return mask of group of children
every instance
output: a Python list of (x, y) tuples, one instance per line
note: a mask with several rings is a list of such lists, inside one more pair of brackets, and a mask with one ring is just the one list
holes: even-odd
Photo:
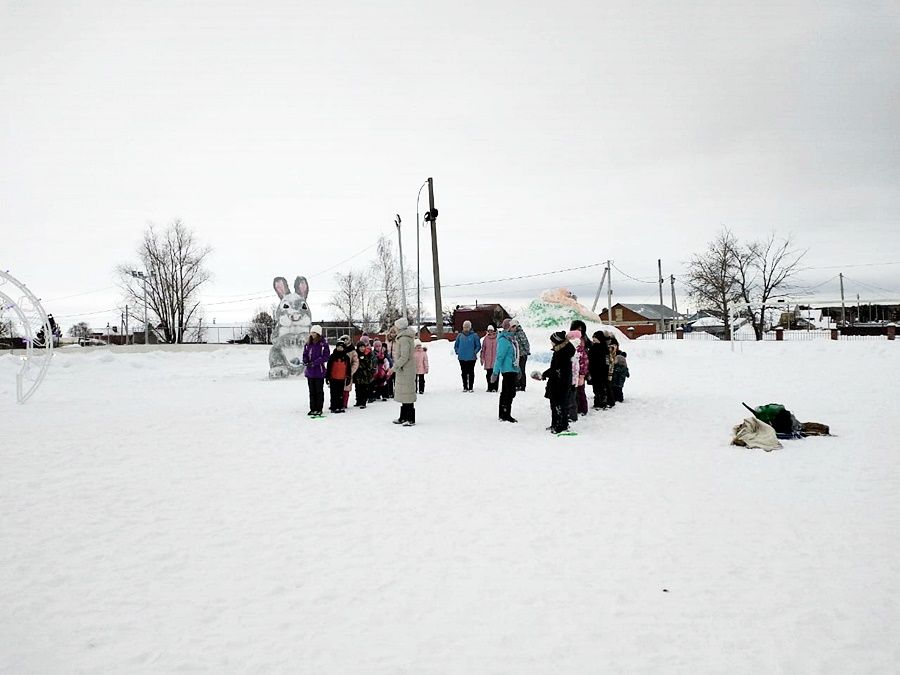
[[(356, 392), (354, 407), (365, 409), (368, 404), (378, 400), (385, 401), (394, 397), (394, 374), (393, 369), (395, 344), (393, 330), (389, 331), (383, 344), (379, 339), (372, 340), (364, 333), (354, 347), (349, 335), (340, 335), (332, 351), (322, 335), (322, 326), (313, 325), (304, 348), (302, 360), (309, 389), (309, 417), (319, 417), (323, 416), (324, 398), (324, 387), (327, 383), (330, 392), (329, 409), (330, 413), (345, 413), (354, 387)], [(424, 393), (426, 375), (429, 371), (427, 348), (416, 340), (415, 352), (417, 389), (420, 394)]]
[(551, 413), (551, 424), (548, 430), (555, 434), (567, 431), (571, 422), (576, 422), (580, 415), (588, 415), (586, 385), (591, 384), (594, 398), (593, 410), (609, 408), (624, 400), (623, 390), (626, 378), (630, 376), (627, 363), (627, 353), (619, 350), (618, 340), (602, 331), (595, 331), (589, 344), (586, 337), (586, 325), (581, 320), (574, 320), (569, 331), (559, 331), (551, 334), (552, 352), (550, 367), (542, 373), (538, 370), (531, 374), (533, 378), (547, 381), (545, 396), (550, 401)]
[[(549, 399), (551, 410), (550, 432), (557, 434), (567, 431), (570, 424), (589, 412), (586, 385), (592, 386), (594, 410), (611, 408), (624, 400), (623, 391), (625, 381), (630, 375), (625, 351), (619, 350), (618, 340), (603, 331), (597, 330), (588, 342), (585, 322), (574, 320), (569, 331), (557, 331), (551, 335), (552, 355), (549, 369), (531, 373), (534, 379), (546, 381), (545, 397)], [(309, 389), (310, 417), (321, 417), (324, 404), (324, 385), (328, 384), (330, 395), (329, 412), (342, 414), (346, 411), (352, 389), (356, 389), (355, 407), (365, 409), (368, 404), (378, 400), (385, 401), (394, 397), (394, 378), (395, 341), (393, 329), (386, 334), (385, 342), (363, 335), (354, 347), (349, 335), (341, 335), (332, 351), (323, 337), (321, 326), (312, 326), (302, 357)], [(492, 363), (486, 369), (488, 391), (497, 391), (500, 383), (499, 420), (515, 422), (511, 412), (521, 370), (520, 353), (515, 334), (516, 327), (508, 326), (500, 333), (494, 348), (492, 330), (487, 341)], [(425, 376), (429, 371), (427, 348), (416, 339), (414, 353), (416, 368), (416, 393), (423, 394), (425, 390)], [(467, 369), (463, 374), (467, 392), (472, 388)]]

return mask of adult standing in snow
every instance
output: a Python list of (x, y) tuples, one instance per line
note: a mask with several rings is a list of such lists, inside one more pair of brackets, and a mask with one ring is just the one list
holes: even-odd
[(496, 358), (494, 362), (493, 379), (496, 392), (496, 384), (498, 380), (502, 380), (499, 401), (499, 420), (514, 423), (518, 421), (511, 416), (512, 403), (517, 391), (517, 384), (519, 372), (518, 367), (518, 344), (513, 333), (509, 331), (502, 331), (496, 340), (497, 344)]
[(481, 348), (481, 341), (478, 335), (472, 329), (471, 321), (467, 320), (463, 322), (463, 332), (457, 335), (454, 345), (454, 351), (459, 359), (464, 392), (472, 392), (474, 383), (474, 369), (477, 358)]
[(324, 382), (326, 374), (326, 365), (329, 359), (330, 351), (328, 344), (322, 337), (322, 328), (318, 325), (313, 325), (310, 330), (310, 334), (303, 351), (302, 362), (305, 367), (304, 373), (308, 383), (309, 393), (309, 403), (310, 409), (307, 416), (316, 417), (321, 417), (324, 404)]
[(482, 342), (482, 349), (479, 356), (480, 362), (486, 373), (487, 387), (487, 392), (495, 392), (498, 390), (497, 385), (497, 379), (492, 377), (497, 353), (497, 334), (493, 325), (488, 325), (486, 333)]
[(530, 344), (528, 338), (517, 319), (510, 320), (510, 329), (513, 331), (518, 344), (519, 364), (519, 375), (517, 387), (518, 391), (525, 391), (527, 378), (525, 376), (527, 359), (530, 354)]
[(393, 423), (408, 426), (415, 426), (416, 418), (414, 405), (417, 399), (416, 388), (416, 362), (414, 354), (415, 348), (415, 331), (410, 327), (407, 319), (402, 317), (395, 321), (394, 326), (397, 330), (396, 341), (396, 358), (393, 366), (395, 377), (394, 399), (401, 404), (400, 417)]

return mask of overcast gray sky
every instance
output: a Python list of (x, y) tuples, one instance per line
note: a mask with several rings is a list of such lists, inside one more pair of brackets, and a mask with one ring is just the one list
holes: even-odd
[[(726, 223), (739, 237), (792, 234), (807, 254), (804, 281), (823, 298), (838, 298), (836, 275), (842, 268), (864, 298), (900, 298), (900, 2), (876, 2), (489, 2), (58, 2), (0, 0), (0, 264), (27, 283), (66, 324), (83, 314), (122, 304), (113, 285), (115, 264), (133, 259), (145, 225), (181, 218), (213, 249), (207, 303), (206, 316), (222, 322), (246, 318), (259, 301), (231, 302), (237, 296), (267, 291), (274, 275), (309, 275), (313, 308), (323, 318), (334, 271), (317, 274), (372, 244), (381, 232), (395, 236), (394, 213), (403, 216), (406, 257), (414, 264), (416, 192), (427, 175), (435, 178), (443, 282), (448, 284), (516, 276), (610, 260), (631, 277), (653, 280), (661, 257), (665, 276), (674, 273)], [(510, 283), (445, 289), (446, 303), (498, 300), (514, 305), (546, 288), (565, 284), (590, 297), (599, 269)], [(654, 301), (657, 289), (614, 273), (616, 300)], [(430, 241), (423, 238), (423, 283), (430, 285)], [(365, 265), (371, 250), (337, 268)], [(105, 324), (108, 314), (95, 314), (91, 325)]]

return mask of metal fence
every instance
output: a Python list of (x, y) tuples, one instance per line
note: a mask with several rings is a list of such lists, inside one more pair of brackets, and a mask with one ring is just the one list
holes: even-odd
[[(834, 339), (830, 330), (783, 330), (781, 340), (787, 342), (808, 342)], [(838, 341), (887, 341), (889, 337), (885, 334), (847, 335), (841, 332), (838, 336)], [(705, 331), (684, 332), (682, 340), (703, 341), (728, 341), (724, 338)], [(649, 334), (635, 338), (641, 340), (674, 340), (678, 339), (674, 332)], [(754, 333), (746, 331), (741, 331), (734, 336), (734, 341), (757, 341)], [(778, 341), (777, 331), (771, 330), (763, 333), (763, 341)]]

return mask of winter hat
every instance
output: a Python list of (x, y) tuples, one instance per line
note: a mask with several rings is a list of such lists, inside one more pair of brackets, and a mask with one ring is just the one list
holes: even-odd
[(550, 337), (551, 341), (554, 345), (558, 345), (566, 341), (566, 332), (562, 331), (558, 331), (553, 333), (552, 333)]
[(319, 325), (313, 325), (310, 330), (311, 335), (313, 333), (320, 335), (318, 336), (322, 336), (322, 327)]
[(466, 319), (463, 323), (463, 331), (470, 331), (472, 327), (471, 321), (467, 320)]
[(404, 317), (399, 317), (394, 323), (394, 327), (399, 331), (406, 330), (409, 326), (409, 321)]
[(486, 330), (489, 332), (495, 332), (495, 329), (493, 325), (488, 325)]
[(503, 330), (508, 330), (510, 329), (511, 321), (508, 317), (502, 322), (501, 326)]
[(570, 326), (570, 330), (579, 330), (583, 336), (587, 336), (586, 324), (580, 320), (576, 319), (571, 322)]
[(599, 341), (603, 341), (607, 340), (607, 337), (605, 332), (601, 330), (598, 330), (593, 334), (593, 338), (598, 340)]
[(345, 334), (339, 337), (338, 341), (339, 343), (345, 346), (349, 346), (351, 343), (351, 339), (349, 335)]
[(372, 344), (373, 348), (377, 350), (381, 348), (382, 347), (382, 343), (380, 340), (376, 339)]
[(521, 326), (520, 322), (516, 319), (512, 319), (510, 322), (510, 328), (519, 327)]
[(370, 340), (369, 336), (365, 334), (363, 334), (360, 339), (360, 342), (365, 345), (369, 344)]

